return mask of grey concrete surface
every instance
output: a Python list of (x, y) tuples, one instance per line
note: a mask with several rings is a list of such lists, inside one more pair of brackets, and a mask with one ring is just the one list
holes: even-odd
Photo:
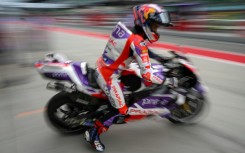
[(245, 43), (245, 39), (244, 36), (238, 34), (240, 33), (236, 32), (232, 33), (212, 32), (200, 32), (182, 31), (178, 31), (166, 30), (162, 30), (160, 33), (163, 35), (174, 36), (187, 38), (198, 39), (210, 40), (217, 41), (231, 42), (236, 43)]
[[(199, 69), (200, 75), (209, 88), (209, 96), (211, 103), (211, 108), (209, 113), (205, 120), (196, 125), (186, 126), (176, 126), (165, 120), (160, 121), (150, 120), (144, 120), (123, 125), (116, 125), (111, 127), (109, 131), (100, 137), (106, 146), (106, 153), (184, 153), (244, 153), (245, 147), (245, 102), (245, 92), (244, 88), (245, 82), (245, 66), (238, 65), (215, 61), (194, 56), (190, 56), (194, 63)], [(4, 80), (21, 75), (27, 80), (19, 84), (13, 85), (8, 85), (0, 89), (0, 153), (95, 153), (80, 135), (74, 136), (63, 136), (50, 129), (45, 122), (43, 114), (40, 109), (44, 107), (46, 103), (56, 92), (45, 89), (47, 82), (40, 77), (34, 67), (22, 67), (14, 65), (12, 67), (0, 66), (1, 77), (4, 73)], [(92, 67), (95, 61), (103, 51), (106, 41), (100, 39), (90, 38), (55, 32), (50, 32), (52, 42), (53, 51), (65, 54), (71, 59), (75, 61), (80, 60), (88, 61)], [(35, 53), (32, 60), (44, 57), (41, 53)], [(203, 42), (203, 46), (210, 47), (209, 43)], [(237, 49), (235, 45), (233, 50)]]
[[(176, 37), (184, 38), (197, 39), (206, 40), (219, 41), (236, 43), (240, 43), (244, 44), (245, 42), (244, 31), (239, 32), (239, 31), (230, 32), (226, 32), (222, 33), (222, 31), (204, 32), (206, 31), (180, 31), (172, 30), (162, 27), (164, 28), (160, 28), (159, 32), (161, 36), (162, 35)], [(88, 28), (97, 30), (102, 31), (107, 31), (113, 29), (114, 25), (108, 26), (89, 26), (76, 23), (66, 23), (62, 24), (57, 24), (60, 25), (71, 27), (83, 28)]]
[[(173, 31), (167, 30), (163, 28), (160, 28), (159, 31), (160, 37), (160, 41), (167, 43), (171, 43), (181, 45), (195, 46), (197, 47), (208, 48), (212, 49), (225, 51), (245, 54), (245, 49), (244, 51), (245, 45), (245, 38), (236, 34), (229, 34), (215, 33), (195, 32), (185, 32)], [(90, 26), (92, 27), (84, 26), (78, 26), (77, 24), (72, 26), (64, 25), (61, 27), (70, 28), (80, 29), (106, 34), (110, 34), (111, 30), (115, 27), (112, 26), (108, 27), (96, 27)], [(58, 25), (56, 26), (60, 26), (62, 25)]]

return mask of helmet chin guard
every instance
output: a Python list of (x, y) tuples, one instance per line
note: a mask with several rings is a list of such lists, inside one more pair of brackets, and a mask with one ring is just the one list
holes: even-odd
[(147, 25), (146, 25), (142, 27), (144, 32), (145, 32), (145, 34), (147, 38), (150, 43), (153, 43), (159, 40), (159, 34), (155, 32), (154, 32), (150, 29), (152, 28)]
[(151, 34), (154, 39), (149, 40), (150, 44), (151, 43), (155, 42), (159, 40), (159, 34), (152, 32)]

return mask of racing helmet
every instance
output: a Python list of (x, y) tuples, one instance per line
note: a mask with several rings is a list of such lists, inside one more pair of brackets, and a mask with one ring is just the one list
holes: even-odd
[(134, 21), (135, 25), (141, 27), (150, 43), (156, 42), (159, 38), (159, 34), (157, 32), (157, 28), (159, 25), (168, 26), (172, 26), (172, 25), (169, 14), (168, 14), (167, 10), (166, 10), (155, 4), (145, 4), (141, 5), (138, 5), (133, 8), (134, 16)]

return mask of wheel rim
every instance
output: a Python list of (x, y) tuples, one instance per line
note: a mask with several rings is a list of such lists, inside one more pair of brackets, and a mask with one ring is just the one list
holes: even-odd
[(189, 99), (182, 105), (178, 107), (172, 111), (171, 112), (171, 118), (177, 121), (179, 121), (185, 123), (192, 123), (196, 122), (201, 119), (200, 117), (202, 113), (204, 105), (205, 105), (204, 101), (200, 99), (194, 101)]
[(64, 131), (68, 132), (72, 132), (81, 130), (82, 126), (78, 123), (81, 121), (79, 120), (78, 116), (80, 112), (77, 106), (73, 105), (69, 103), (67, 103), (57, 107), (52, 113), (51, 111), (52, 115), (51, 113), (52, 118), (56, 120), (57, 121), (56, 124), (57, 124), (60, 129), (61, 127)]

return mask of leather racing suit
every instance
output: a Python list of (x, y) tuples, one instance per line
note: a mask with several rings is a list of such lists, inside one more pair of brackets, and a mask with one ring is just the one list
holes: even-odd
[[(111, 35), (103, 53), (101, 57), (97, 61), (96, 66), (97, 64), (97, 69), (98, 76), (97, 81), (99, 85), (104, 91), (106, 95), (107, 95), (112, 106), (118, 110), (120, 114), (126, 114), (127, 110), (127, 106), (126, 106), (122, 90), (120, 84), (120, 80), (118, 79), (121, 75), (122, 71), (128, 68), (128, 66), (131, 62), (135, 60), (139, 65), (142, 77), (146, 81), (150, 83), (160, 84), (164, 83), (162, 77), (154, 75), (153, 71), (151, 67), (151, 63), (149, 58), (148, 49), (144, 40), (140, 35), (132, 33), (125, 25), (120, 22), (118, 22)], [(105, 119), (100, 119), (101, 123), (108, 127), (112, 124), (113, 118), (111, 118), (119, 113), (117, 112), (115, 113), (110, 113), (103, 118)]]

